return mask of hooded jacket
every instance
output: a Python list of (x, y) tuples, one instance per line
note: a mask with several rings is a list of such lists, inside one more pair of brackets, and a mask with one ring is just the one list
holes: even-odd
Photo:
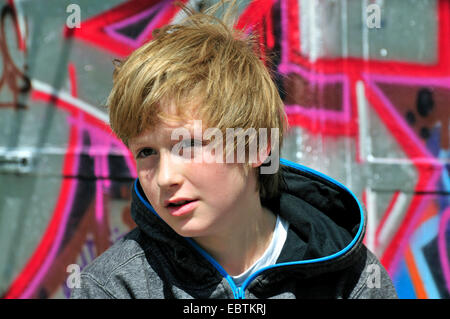
[(280, 159), (282, 179), (279, 198), (262, 203), (289, 222), (287, 238), (276, 264), (259, 270), (251, 275), (240, 287), (236, 287), (230, 275), (204, 250), (191, 239), (179, 236), (156, 213), (146, 198), (137, 179), (133, 185), (131, 213), (137, 227), (103, 253), (81, 272), (81, 286), (72, 290), (71, 298), (249, 298), (397, 298), (396, 292), (386, 271), (375, 256), (362, 244), (366, 220), (364, 210), (354, 195), (345, 186), (325, 175), (301, 165)]

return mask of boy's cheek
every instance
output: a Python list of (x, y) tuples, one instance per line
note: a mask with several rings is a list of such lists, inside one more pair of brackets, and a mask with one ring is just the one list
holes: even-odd
[(151, 180), (147, 178), (147, 174), (143, 173), (142, 175), (138, 174), (139, 181), (145, 195), (153, 207), (157, 203), (156, 199), (158, 198), (159, 194), (159, 190), (151, 185), (153, 185), (153, 184)]

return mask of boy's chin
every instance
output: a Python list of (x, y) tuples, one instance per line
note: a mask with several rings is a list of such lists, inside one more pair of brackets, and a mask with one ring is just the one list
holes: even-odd
[(182, 225), (178, 225), (171, 228), (177, 233), (177, 234), (183, 237), (193, 238), (194, 239), (198, 237), (203, 237), (207, 235), (209, 229), (204, 225), (200, 225), (196, 223), (195, 224), (193, 220)]
[(182, 230), (175, 230), (177, 234), (183, 237), (195, 239), (197, 238), (201, 238), (205, 236), (203, 232), (201, 230), (193, 229), (184, 229)]

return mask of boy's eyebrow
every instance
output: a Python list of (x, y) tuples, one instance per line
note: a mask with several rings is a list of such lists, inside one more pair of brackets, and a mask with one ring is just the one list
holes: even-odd
[(148, 144), (148, 141), (144, 140), (134, 140), (133, 142), (129, 143), (129, 147), (131, 151), (136, 150), (143, 146)]

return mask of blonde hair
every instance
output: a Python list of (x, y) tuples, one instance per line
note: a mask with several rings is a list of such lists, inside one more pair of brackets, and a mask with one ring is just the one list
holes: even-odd
[[(188, 105), (195, 105), (195, 113), (211, 127), (217, 127), (223, 132), (228, 128), (256, 129), (263, 128), (279, 128), (279, 141), (270, 141), (272, 147), (277, 142), (280, 149), (287, 123), (283, 103), (266, 64), (271, 62), (263, 59), (256, 53), (256, 43), (255, 36), (248, 36), (244, 32), (234, 29), (229, 20), (231, 9), (227, 10), (223, 19), (219, 19), (210, 12), (198, 12), (183, 6), (187, 16), (183, 22), (155, 30), (153, 39), (139, 48), (123, 61), (116, 63), (113, 78), (113, 87), (108, 99), (110, 126), (115, 133), (127, 146), (129, 140), (161, 122), (174, 117), (166, 113), (160, 105), (171, 100), (177, 108), (176, 113), (179, 119), (185, 119), (192, 110)], [(274, 191), (267, 191), (267, 187), (259, 183), (261, 197), (273, 196)], [(278, 176), (273, 176), (271, 181), (263, 182), (277, 188)]]

